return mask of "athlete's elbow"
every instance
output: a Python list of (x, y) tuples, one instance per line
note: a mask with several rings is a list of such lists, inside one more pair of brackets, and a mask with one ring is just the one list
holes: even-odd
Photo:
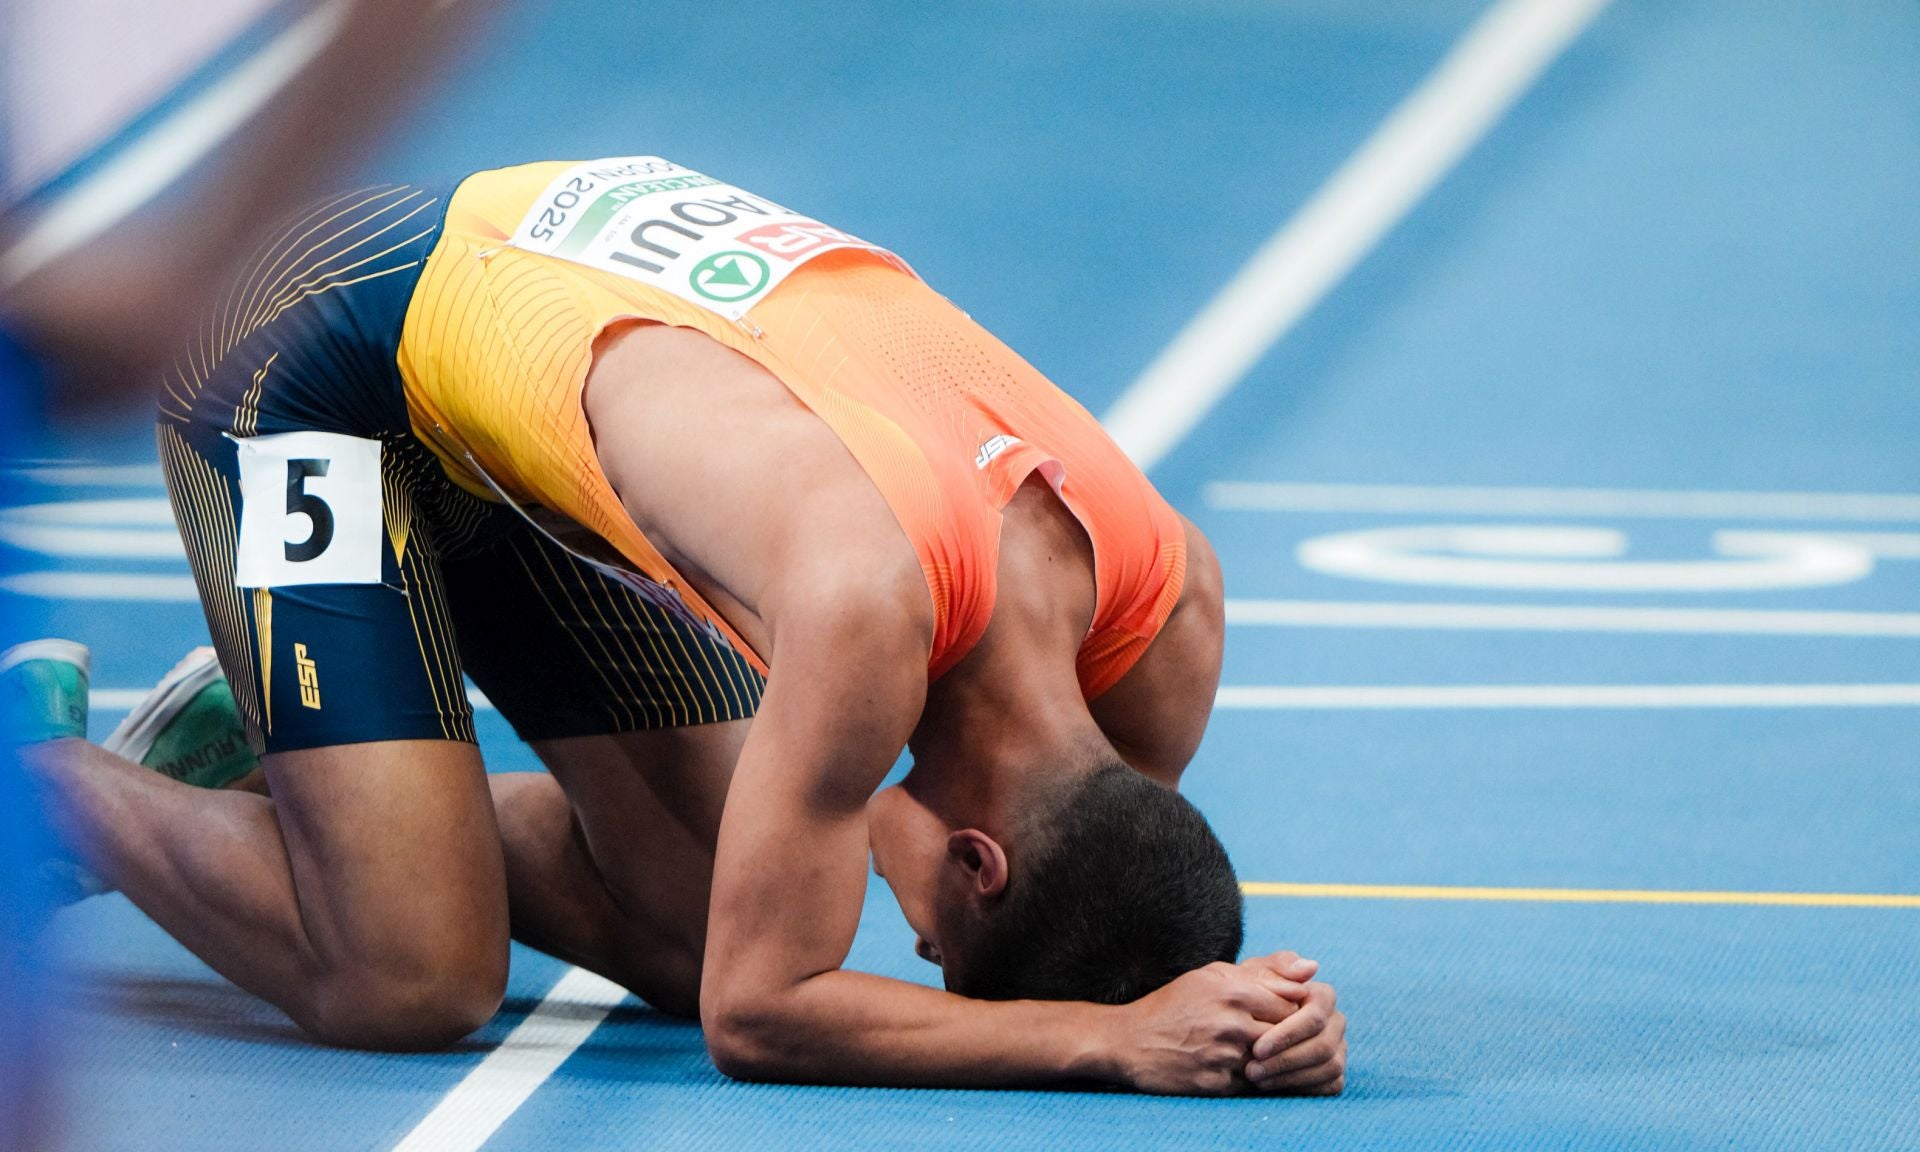
[(700, 1017), (710, 1059), (718, 1071), (732, 1079), (751, 1081), (809, 1081), (819, 1079), (822, 1070), (808, 1063), (820, 1050), (816, 1026), (799, 1007), (799, 987), (774, 983), (715, 980), (710, 973), (701, 991)]
[(764, 1011), (756, 1011), (742, 1004), (716, 1003), (714, 997), (708, 996), (702, 998), (700, 1015), (708, 1054), (715, 1068), (724, 1075), (735, 1080), (758, 1081), (783, 1079), (783, 1064), (778, 1055), (782, 1046), (776, 1041), (777, 1025)]
[(734, 1033), (709, 1029), (706, 1036), (706, 1041), (709, 1057), (716, 1070), (728, 1078), (739, 1081), (756, 1082), (771, 1079), (766, 1073), (768, 1063), (744, 1038)]

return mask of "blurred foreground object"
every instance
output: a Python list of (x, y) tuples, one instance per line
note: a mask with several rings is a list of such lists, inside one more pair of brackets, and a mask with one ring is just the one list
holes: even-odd
[[(266, 224), (326, 187), (436, 74), (490, 0), (0, 0), (0, 508), (13, 503), (16, 461), (45, 454), (41, 408), (147, 402), (154, 368), (178, 347), (214, 285), (224, 282)], [(47, 836), (38, 805), (0, 734), (0, 1152), (43, 1148), (57, 1140), (43, 1007), (51, 990), (39, 950), (46, 909), (29, 879)], [(23, 613), (4, 582), (15, 557), (0, 542), (0, 650), (25, 638)]]
[[(44, 894), (35, 890), (30, 874), (44, 855), (45, 833), (38, 807), (14, 758), (12, 702), (0, 694), (0, 1152), (14, 1152), (43, 1146), (49, 1119), (45, 1069), (49, 1058), (42, 1028), (47, 994), (45, 966), (40, 962)], [(33, 426), (29, 406), (31, 366), (24, 355), (0, 330), (0, 508), (13, 502), (16, 475), (5, 463), (28, 449), (24, 438)], [(0, 541), (0, 652), (23, 639), (24, 620), (4, 580), (17, 568), (18, 553)]]
[(0, 19), (9, 172), (0, 217), (0, 321), (47, 363), (50, 400), (58, 407), (82, 407), (146, 396), (151, 369), (178, 344), (213, 285), (225, 282), (267, 223), (337, 183), (363, 146), (404, 111), (409, 97), (430, 85), (492, 0), (307, 0), (285, 5), (257, 0), (13, 0)]

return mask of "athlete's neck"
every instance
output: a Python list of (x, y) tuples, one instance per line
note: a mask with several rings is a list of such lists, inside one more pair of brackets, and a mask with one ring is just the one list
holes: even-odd
[(1089, 712), (1078, 681), (1076, 660), (1094, 611), (1093, 551), (1084, 531), (1044, 481), (1035, 476), (1009, 503), (1004, 515), (993, 618), (981, 640), (965, 658), (929, 689), (925, 710), (909, 746), (914, 760), (914, 793), (952, 821), (1003, 834), (1021, 797), (1088, 770), (1108, 743)]

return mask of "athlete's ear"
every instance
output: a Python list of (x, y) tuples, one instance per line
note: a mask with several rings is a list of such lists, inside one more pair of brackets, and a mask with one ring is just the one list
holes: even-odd
[(968, 828), (952, 832), (947, 841), (948, 856), (964, 869), (969, 881), (969, 889), (981, 898), (994, 898), (1004, 890), (1008, 879), (1007, 859), (1001, 846), (985, 833), (976, 829)]

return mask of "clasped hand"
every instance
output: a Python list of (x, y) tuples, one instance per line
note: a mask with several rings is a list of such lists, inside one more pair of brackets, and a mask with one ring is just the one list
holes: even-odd
[(1347, 1052), (1345, 1015), (1338, 1010), (1335, 991), (1330, 984), (1313, 980), (1319, 965), (1292, 952), (1280, 952), (1237, 963), (1217, 962), (1184, 975), (1127, 1007), (1127, 1039), (1123, 1046), (1122, 1075), (1133, 1088), (1152, 1093), (1218, 1095), (1250, 1092), (1301, 1095), (1337, 1095), (1344, 1090)]

